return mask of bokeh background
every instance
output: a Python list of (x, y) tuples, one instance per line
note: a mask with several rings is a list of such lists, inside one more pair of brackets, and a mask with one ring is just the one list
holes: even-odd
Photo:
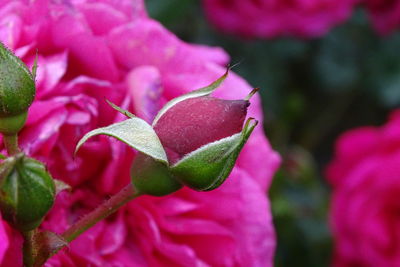
[(340, 134), (349, 129), (364, 125), (380, 125), (384, 123), (389, 112), (400, 104), (400, 33), (396, 32), (382, 36), (373, 30), (366, 11), (360, 7), (355, 9), (351, 18), (344, 23), (332, 28), (326, 35), (313, 39), (285, 38), (281, 37), (265, 40), (246, 40), (235, 36), (222, 34), (207, 22), (201, 2), (197, 0), (146, 0), (149, 14), (185, 41), (223, 47), (230, 55), (233, 63), (241, 63), (233, 69), (256, 87), (261, 87), (265, 120), (265, 131), (274, 148), (279, 151), (283, 159), (282, 167), (276, 176), (269, 192), (278, 239), (275, 266), (329, 266), (331, 261), (332, 247), (332, 238), (329, 228), (328, 210), (329, 206), (330, 189), (324, 177), (324, 171), (328, 162), (332, 158), (334, 142)]

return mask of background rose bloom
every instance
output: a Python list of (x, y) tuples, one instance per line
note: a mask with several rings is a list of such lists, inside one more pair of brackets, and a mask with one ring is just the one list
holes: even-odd
[(400, 204), (399, 200), (400, 188), (400, 111), (395, 111), (386, 125), (381, 127), (364, 127), (347, 132), (339, 140), (336, 147), (336, 157), (327, 170), (327, 175), (333, 187), (333, 194), (331, 212), (331, 221), (336, 244), (335, 253), (335, 266), (400, 266), (400, 245), (399, 218)]
[(293, 36), (309, 38), (318, 37), (323, 35), (336, 25), (341, 23), (348, 19), (352, 12), (355, 0), (294, 0), (290, 1), (270, 0), (249, 1), (233, 0), (203, 0), (204, 7), (208, 18), (216, 27), (224, 32), (251, 38), (269, 38), (288, 35)]
[(380, 0), (366, 0), (365, 3), (368, 10), (374, 27), (379, 33), (383, 35), (391, 33), (394, 30), (400, 25), (400, 1), (396, 0), (389, 0), (384, 1)]
[[(160, 107), (171, 98), (208, 84), (224, 73), (224, 66), (229, 59), (222, 49), (185, 44), (155, 21), (147, 17), (142, 2), (126, 0), (80, 1), (0, 1), (0, 39), (27, 63), (32, 64), (37, 48), (39, 53), (36, 99), (30, 110), (26, 126), (21, 133), (20, 142), (23, 149), (30, 155), (45, 162), (54, 177), (63, 180), (73, 186), (73, 193), (61, 193), (42, 227), (60, 232), (129, 182), (129, 168), (135, 152), (121, 142), (105, 137), (97, 137), (88, 141), (74, 160), (72, 157), (76, 142), (89, 130), (124, 119), (122, 115), (110, 108), (105, 102), (106, 98), (151, 122)], [(50, 260), (46, 266), (176, 266), (268, 266), (272, 264), (275, 242), (268, 201), (264, 194), (279, 163), (279, 157), (270, 147), (262, 132), (262, 127), (258, 127), (243, 150), (236, 166), (226, 184), (213, 192), (201, 193), (183, 189), (168, 197), (158, 198), (145, 196), (133, 201), (108, 219), (100, 223), (72, 243), (70, 247)], [(215, 96), (227, 99), (243, 98), (251, 88), (246, 82), (232, 73)], [(19, 266), (21, 238), (10, 229), (8, 234), (10, 243), (5, 259), (7, 266)], [(249, 109), (249, 116), (262, 118), (259, 98), (255, 97)]]

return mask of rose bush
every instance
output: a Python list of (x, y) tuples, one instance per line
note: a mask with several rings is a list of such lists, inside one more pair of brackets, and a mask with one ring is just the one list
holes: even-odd
[(400, 262), (399, 228), (400, 218), (399, 220), (400, 203), (398, 199), (400, 192), (400, 111), (396, 111), (391, 116), (388, 123), (381, 127), (364, 127), (347, 132), (337, 141), (335, 158), (327, 170), (327, 176), (333, 187), (333, 195), (331, 205), (331, 221), (335, 243), (334, 266), (399, 266)]
[(341, 1), (327, 0), (322, 1), (318, 0), (297, 0), (289, 1), (269, 0), (251, 1), (229, 0), (203, 0), (203, 3), (207, 17), (217, 28), (224, 32), (238, 35), (249, 38), (271, 38), (281, 36), (294, 36), (304, 38), (313, 38), (321, 36), (325, 34), (333, 27), (347, 20), (350, 16), (353, 10), (356, 0), (339, 0)]
[[(38, 49), (37, 95), (30, 109), (27, 123), (20, 136), (21, 147), (28, 155), (45, 162), (54, 178), (65, 181), (73, 187), (73, 193), (64, 192), (59, 195), (54, 207), (43, 224), (44, 229), (61, 232), (78, 219), (129, 182), (129, 168), (136, 153), (122, 143), (106, 137), (94, 137), (83, 146), (74, 160), (73, 153), (76, 143), (87, 131), (122, 120), (124, 116), (107, 106), (105, 98), (151, 122), (159, 109), (169, 99), (208, 84), (222, 74), (229, 57), (221, 49), (185, 44), (155, 21), (147, 17), (142, 1), (112, 0), (93, 1), (9, 0), (0, 2), (0, 40), (31, 66)], [(270, 147), (260, 126), (251, 136), (227, 182), (214, 192), (200, 193), (185, 188), (170, 196), (161, 198), (143, 196), (125, 206), (110, 218), (101, 222), (73, 242), (68, 250), (63, 251), (48, 261), (47, 266), (169, 266), (173, 265), (192, 266), (230, 266), (239, 265), (264, 266), (272, 264), (275, 242), (268, 201), (265, 194), (273, 174), (279, 164), (279, 157)], [(3, 221), (5, 232), (1, 235), (0, 259), (5, 266), (21, 266), (21, 237)], [(246, 82), (232, 73), (215, 95), (227, 99), (245, 98), (251, 88)], [(254, 97), (248, 115), (258, 118), (262, 117), (259, 98)]]

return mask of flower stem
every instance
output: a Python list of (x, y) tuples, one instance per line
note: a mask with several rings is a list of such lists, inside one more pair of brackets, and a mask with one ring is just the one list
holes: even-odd
[(18, 145), (18, 139), (17, 134), (13, 134), (11, 135), (3, 135), (3, 141), (8, 154), (11, 156), (15, 155), (21, 152), (21, 151)]
[[(80, 235), (100, 221), (107, 217), (116, 211), (122, 206), (131, 200), (141, 195), (135, 189), (131, 183), (123, 188), (120, 192), (110, 198), (94, 210), (86, 215), (78, 221), (68, 229), (61, 235), (63, 241), (69, 243), (75, 239)], [(61, 249), (66, 246), (59, 246), (54, 250), (49, 253), (46, 251), (39, 252), (34, 264), (34, 266), (42, 266), (46, 262), (48, 258), (55, 254)], [(53, 247), (50, 243), (47, 247)]]
[(98, 207), (93, 211), (86, 215), (80, 220), (73, 225), (62, 234), (65, 241), (70, 242), (77, 238), (81, 234), (93, 226), (98, 222), (109, 216), (117, 210), (122, 206), (139, 195), (133, 188), (132, 184), (129, 184), (120, 191), (120, 192), (113, 196)]
[(30, 267), (34, 266), (34, 259), (36, 255), (34, 240), (35, 232), (37, 231), (36, 229), (31, 231), (21, 232), (21, 233), (24, 239), (23, 248), (23, 261), (24, 267)]

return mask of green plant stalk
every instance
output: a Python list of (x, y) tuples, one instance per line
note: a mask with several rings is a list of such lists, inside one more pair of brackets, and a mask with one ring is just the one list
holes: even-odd
[(10, 135), (3, 135), (3, 141), (6, 149), (9, 156), (12, 156), (17, 154), (21, 152), (21, 151), (18, 145), (18, 138), (17, 134), (14, 134)]
[(64, 232), (62, 235), (65, 241), (70, 242), (77, 238), (81, 234), (93, 226), (98, 222), (102, 220), (110, 215), (116, 211), (122, 206), (131, 200), (135, 198), (140, 195), (135, 190), (131, 183), (123, 188), (120, 192), (113, 196), (98, 207), (93, 211), (86, 215), (81, 219)]
[[(131, 200), (141, 195), (134, 188), (132, 184), (128, 184), (130, 185), (125, 186), (122, 190), (107, 200), (93, 211), (86, 215), (64, 232), (61, 236), (67, 243), (70, 243), (87, 230), (116, 211)], [(62, 246), (51, 252), (48, 257), (43, 257), (43, 255), (38, 255), (33, 266), (38, 267), (43, 265), (47, 260), (49, 258), (55, 254), (65, 246)], [(39, 254), (41, 253), (39, 250)]]
[(21, 232), (22, 235), (24, 239), (23, 248), (23, 261), (24, 267), (30, 267), (34, 266), (34, 259), (36, 255), (36, 252), (34, 242), (34, 238), (35, 234), (37, 231), (37, 229), (25, 232)]

